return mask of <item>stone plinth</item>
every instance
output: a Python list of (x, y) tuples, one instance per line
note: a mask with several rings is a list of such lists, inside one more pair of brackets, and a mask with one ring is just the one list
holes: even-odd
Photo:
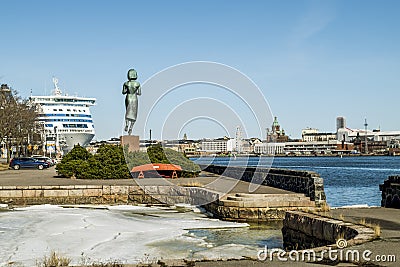
[(120, 137), (121, 144), (124, 148), (124, 146), (128, 146), (128, 151), (130, 152), (139, 151), (140, 142), (139, 140), (139, 136), (131, 135), (125, 135)]

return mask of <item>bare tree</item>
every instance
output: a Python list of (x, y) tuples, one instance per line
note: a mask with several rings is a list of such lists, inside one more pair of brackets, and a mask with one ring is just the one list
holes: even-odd
[(6, 84), (2, 84), (0, 91), (0, 143), (6, 144), (7, 152), (7, 162), (9, 162), (10, 156), (10, 151), (12, 146), (15, 146), (17, 155), (26, 154), (28, 146), (33, 144), (34, 136), (40, 134), (42, 127), (37, 120), (38, 115), (36, 111), (37, 110), (36, 106), (31, 104), (27, 99), (22, 99), (15, 90), (11, 90)]

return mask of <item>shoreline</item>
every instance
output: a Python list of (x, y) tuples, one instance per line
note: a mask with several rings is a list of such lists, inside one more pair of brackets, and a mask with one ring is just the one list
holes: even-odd
[[(399, 248), (400, 240), (396, 239), (397, 235), (397, 230), (400, 225), (398, 221), (400, 218), (400, 210), (394, 210), (382, 208), (340, 208), (327, 212), (322, 212), (320, 215), (306, 212), (305, 216), (312, 219), (321, 216), (322, 220), (336, 221), (336, 224), (348, 225), (350, 223), (357, 227), (364, 227), (359, 224), (358, 218), (366, 218), (366, 222), (382, 222), (381, 237), (374, 237), (373, 231), (361, 230), (361, 235), (362, 243), (356, 236), (357, 242), (349, 240), (349, 246), (343, 249), (343, 251), (353, 251), (358, 250), (362, 252), (368, 250), (374, 253), (374, 255), (391, 255), (395, 256), (396, 261), (386, 263), (382, 265), (370, 265), (373, 266), (397, 266), (396, 262), (400, 259), (400, 250)], [(214, 266), (218, 267), (233, 266), (241, 267), (250, 266), (264, 266), (267, 264), (270, 266), (294, 266), (298, 267), (311, 266), (315, 266), (316, 262), (319, 266), (334, 266), (342, 264), (351, 264), (343, 260), (332, 261), (328, 259), (315, 262), (311, 261), (299, 261), (295, 260), (279, 261), (277, 255), (272, 259), (268, 258), (264, 260), (258, 260), (256, 252), (254, 257), (232, 258), (204, 259), (194, 259), (190, 258), (172, 259), (153, 257), (143, 258), (140, 263), (123, 263), (122, 261), (114, 260), (109, 264), (119, 264), (117, 265), (107, 265), (105, 261), (102, 266), (114, 266), (135, 267), (152, 266), (156, 267), (167, 266), (199, 266), (203, 267)], [(312, 249), (319, 253), (325, 249), (327, 250), (335, 248), (330, 246), (324, 247), (319, 247)], [(366, 263), (369, 266), (367, 262), (358, 262), (353, 261), (355, 265), (344, 265), (347, 266), (365, 266)], [(90, 265), (69, 265), (77, 267), (98, 266), (89, 264)], [(370, 237), (366, 237), (364, 233), (371, 233)], [(344, 217), (344, 224), (340, 223)], [(61, 250), (60, 255), (65, 255)], [(391, 216), (389, 220), (388, 215)]]
[(290, 157), (299, 158), (304, 157), (308, 158), (319, 157), (330, 157), (335, 158), (340, 157), (338, 158), (345, 157), (400, 157), (400, 153), (399, 155), (391, 155), (369, 154), (352, 154), (330, 155), (317, 154), (305, 155), (288, 155), (284, 154), (268, 155), (260, 155), (250, 154), (248, 155), (244, 154), (242, 155), (237, 155), (236, 157), (231, 155), (219, 155), (211, 156), (213, 155), (192, 156), (188, 156), (189, 159), (210, 158), (248, 158), (254, 158), (263, 157), (267, 158), (282, 157)]

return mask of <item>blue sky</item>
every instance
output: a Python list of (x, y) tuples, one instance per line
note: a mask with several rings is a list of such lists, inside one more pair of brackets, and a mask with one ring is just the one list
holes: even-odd
[[(142, 83), (159, 71), (176, 64), (197, 60), (218, 62), (234, 67), (252, 79), (258, 86), (269, 103), (273, 115), (278, 116), (281, 125), (291, 137), (300, 137), (302, 127), (314, 127), (324, 131), (335, 131), (335, 116), (347, 116), (348, 126), (361, 129), (366, 116), (371, 127), (386, 130), (399, 130), (398, 107), (400, 96), (400, 16), (400, 2), (394, 1), (170, 1), (3, 1), (0, 29), (2, 35), (0, 49), (0, 82), (9, 84), (23, 96), (28, 97), (32, 88), (34, 95), (49, 93), (52, 87), (51, 80), (53, 75), (59, 77), (59, 86), (70, 94), (96, 97), (99, 103), (92, 109), (98, 140), (121, 135), (124, 112), (121, 88), (129, 68), (134, 67), (139, 72), (139, 79)], [(184, 127), (189, 138), (215, 137), (225, 134), (221, 127), (206, 121), (198, 121)], [(194, 96), (193, 92), (201, 91), (210, 97), (217, 96), (229, 104), (236, 102), (209, 87), (202, 89), (197, 85), (188, 87), (170, 98), (182, 102)], [(147, 117), (139, 108), (139, 118), (133, 133), (143, 135), (141, 120)], [(143, 91), (140, 106), (153, 92)], [(171, 111), (167, 101), (159, 112), (163, 114)], [(249, 126), (248, 135), (256, 135), (257, 131)], [(159, 138), (160, 132), (154, 132), (152, 137)], [(270, 121), (265, 121), (264, 128), (270, 127)], [(164, 136), (171, 139), (177, 136)]]

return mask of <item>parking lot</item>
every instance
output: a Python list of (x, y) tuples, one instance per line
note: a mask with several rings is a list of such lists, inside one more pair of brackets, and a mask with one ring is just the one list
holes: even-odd
[(83, 184), (98, 185), (129, 185), (134, 183), (132, 179), (120, 180), (73, 180), (68, 178), (64, 178), (58, 177), (55, 167), (50, 167), (50, 168), (41, 170), (33, 169), (25, 169), (15, 170), (11, 169), (3, 171), (0, 171), (0, 186), (18, 186), (41, 185), (78, 185)]

